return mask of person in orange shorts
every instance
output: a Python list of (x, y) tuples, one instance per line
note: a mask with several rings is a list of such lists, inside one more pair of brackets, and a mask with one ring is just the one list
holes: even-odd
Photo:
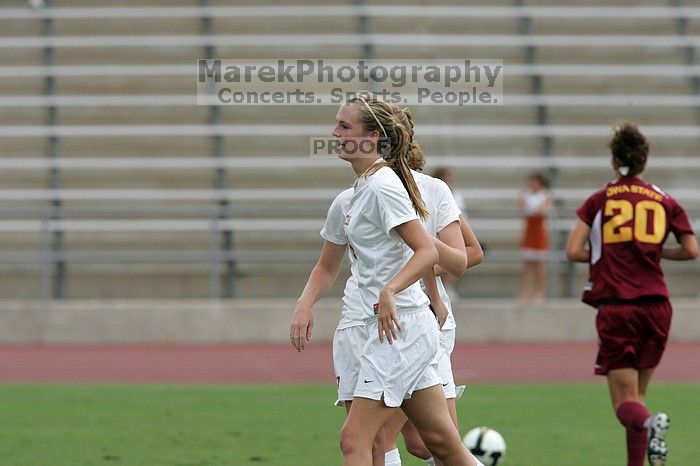
[(533, 173), (528, 177), (526, 186), (520, 197), (519, 206), (524, 218), (524, 228), (521, 243), (521, 248), (523, 260), (522, 285), (519, 299), (523, 301), (531, 301), (540, 302), (545, 299), (547, 290), (547, 262), (549, 251), (549, 236), (547, 218), (553, 206), (553, 196), (549, 188), (549, 179), (541, 173)]

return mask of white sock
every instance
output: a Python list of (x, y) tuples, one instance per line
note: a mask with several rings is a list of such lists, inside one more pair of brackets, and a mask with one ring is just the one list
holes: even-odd
[(399, 448), (395, 449), (385, 453), (385, 466), (401, 466), (401, 462), (400, 453), (398, 449)]
[(435, 461), (433, 457), (423, 460), (424, 463), (431, 466), (435, 466)]

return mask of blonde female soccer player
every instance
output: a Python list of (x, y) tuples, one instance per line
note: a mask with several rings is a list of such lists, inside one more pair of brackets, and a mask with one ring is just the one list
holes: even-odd
[[(414, 172), (414, 177), (430, 212), (429, 221), (423, 224), (427, 231), (437, 232), (440, 262), (454, 277), (464, 273), (464, 249), (468, 247), (475, 252), (468, 256), (469, 267), (479, 263), (483, 257), (473, 233), (463, 237), (457, 218), (463, 221), (454, 207), (445, 185), (420, 173)], [(352, 272), (346, 283), (342, 300), (341, 317), (333, 337), (333, 363), (337, 381), (338, 397), (335, 404), (350, 409), (359, 370), (363, 343), (366, 339), (366, 327), (361, 310), (357, 303), (358, 293), (356, 274), (356, 263), (349, 253)], [(455, 326), (448, 299), (441, 287), (438, 292), (445, 306), (433, 304), (435, 309), (445, 309), (441, 334), (441, 354), (438, 363), (438, 370), (451, 414), (456, 426), (456, 408), (455, 401), (459, 387), (455, 386), (451, 369), (450, 356), (454, 346)], [(330, 277), (334, 280), (347, 242), (344, 232), (343, 223), (353, 189), (347, 189), (339, 194), (331, 204), (321, 235), (329, 244), (323, 251), (330, 251), (338, 246), (342, 248), (335, 261), (329, 261), (327, 255), (322, 254), (319, 264), (323, 264), (325, 270), (334, 270)], [(424, 460), (433, 456), (427, 449), (415, 429), (402, 412), (398, 412), (386, 428), (393, 425), (393, 431), (387, 438), (385, 466), (394, 466), (400, 464), (400, 456), (395, 443), (396, 434), (402, 430), (408, 451)], [(313, 298), (304, 293), (300, 299), (292, 324), (292, 335), (295, 325), (304, 327), (297, 334), (306, 335), (312, 320), (312, 306), (320, 296)], [(373, 449), (374, 466), (382, 465), (380, 455), (384, 455), (384, 436), (380, 434), (376, 440)], [(416, 154), (409, 162), (412, 168), (423, 168), (424, 160), (419, 147), (414, 145)], [(424, 188), (424, 184), (433, 184), (432, 189)]]
[[(357, 264), (357, 276), (361, 308), (369, 317), (368, 338), (364, 345), (358, 379), (351, 408), (340, 435), (345, 466), (365, 466), (372, 461), (371, 451), (375, 437), (400, 407), (415, 424), (428, 448), (447, 466), (476, 465), (475, 459), (465, 449), (449, 415), (437, 372), (435, 359), (439, 346), (439, 329), (428, 307), (429, 302), (417, 281), (437, 263), (439, 253), (418, 220), (427, 216), (427, 211), (407, 163), (411, 147), (407, 130), (395, 115), (393, 104), (366, 96), (360, 95), (347, 101), (337, 113), (334, 134), (341, 142), (341, 157), (349, 161), (358, 176), (345, 220), (345, 233)], [(388, 146), (385, 150), (368, 151), (347, 158), (343, 157), (342, 148), (350, 138), (359, 138), (369, 141), (378, 149), (381, 141)], [(405, 244), (413, 250), (413, 255), (406, 254)]]
[[(335, 199), (330, 207), (325, 225), (321, 233), (325, 240), (321, 258), (310, 277), (306, 289), (299, 300), (291, 326), (290, 335), (296, 348), (302, 350), (310, 335), (313, 324), (312, 313), (312, 306), (330, 286), (336, 276), (347, 242), (344, 230), (344, 221), (353, 190), (345, 190)], [(338, 381), (338, 403), (349, 407), (357, 381), (362, 348), (366, 339), (366, 328), (358, 300), (356, 260), (350, 253), (352, 274), (345, 287), (341, 319), (334, 336), (334, 365)], [(447, 203), (447, 199), (453, 202), (448, 188), (437, 184), (437, 188), (427, 189), (431, 206), (432, 220), (445, 223), (439, 224), (440, 236), (453, 244), (452, 249), (439, 241), (434, 241), (438, 247), (441, 265), (453, 275), (460, 275), (465, 270), (464, 242), (471, 248), (477, 242), (462, 237), (458, 221), (459, 213)], [(423, 155), (417, 143), (411, 141), (411, 153), (408, 160), (411, 165), (420, 168), (424, 165)], [(382, 463), (376, 452), (381, 435), (376, 439), (373, 458), (375, 466)], [(414, 172), (414, 177), (422, 179), (421, 186), (426, 185), (430, 177)], [(483, 255), (480, 250), (475, 250), (474, 263), (478, 263)], [(437, 212), (445, 210), (445, 215), (437, 216)], [(438, 302), (433, 304), (438, 310), (442, 304)], [(432, 194), (446, 194), (441, 198)], [(451, 214), (455, 218), (445, 221)], [(444, 321), (448, 311), (442, 306), (445, 310)], [(405, 121), (405, 115), (399, 114)], [(409, 136), (412, 141), (412, 129)]]

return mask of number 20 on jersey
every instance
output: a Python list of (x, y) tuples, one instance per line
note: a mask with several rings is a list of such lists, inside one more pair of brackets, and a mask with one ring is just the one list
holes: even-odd
[[(666, 233), (666, 212), (661, 203), (651, 200), (643, 200), (635, 204), (625, 199), (614, 200), (610, 199), (606, 201), (604, 209), (604, 216), (613, 216), (603, 224), (603, 243), (607, 244), (631, 241), (635, 240), (642, 243), (657, 244), (662, 242)], [(631, 226), (623, 226), (631, 220), (635, 220)], [(653, 220), (649, 226), (649, 214)]]

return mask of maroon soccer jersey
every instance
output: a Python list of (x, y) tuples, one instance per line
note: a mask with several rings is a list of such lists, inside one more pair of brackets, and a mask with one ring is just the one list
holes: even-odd
[(660, 265), (662, 249), (669, 233), (673, 232), (677, 240), (683, 233), (693, 233), (688, 217), (680, 205), (664, 191), (635, 177), (623, 177), (617, 181), (609, 183), (606, 187), (590, 196), (577, 211), (578, 217), (592, 229), (589, 236), (590, 254), (589, 282), (584, 289), (583, 301), (595, 307), (604, 299), (634, 300), (647, 296), (669, 296)]

